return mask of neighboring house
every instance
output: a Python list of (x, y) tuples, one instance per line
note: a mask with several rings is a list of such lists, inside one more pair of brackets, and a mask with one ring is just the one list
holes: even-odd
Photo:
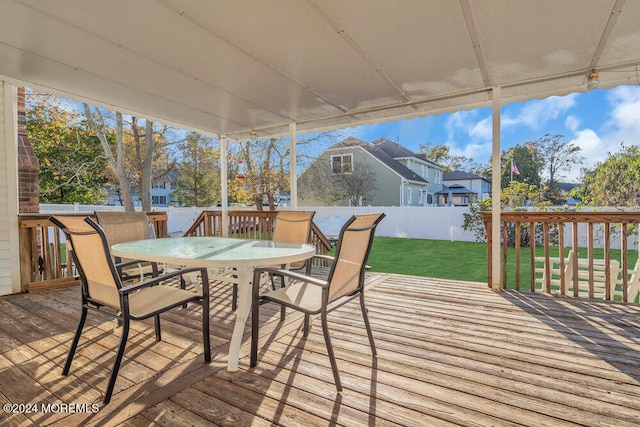
[[(380, 206), (433, 206), (437, 204), (436, 195), (443, 188), (442, 181), (443, 167), (430, 161), (422, 154), (418, 154), (386, 138), (380, 138), (370, 143), (350, 137), (325, 150), (301, 176), (298, 182), (299, 204), (310, 206), (327, 204), (319, 186), (331, 181), (330, 177), (345, 174), (359, 174), (358, 168), (367, 168), (373, 172), (375, 190), (365, 199), (350, 204)], [(348, 205), (350, 201), (348, 199), (330, 202), (336, 205)]]
[(580, 187), (580, 184), (572, 183), (559, 183), (560, 191), (560, 196), (558, 200), (552, 201), (553, 205), (557, 205), (574, 207), (583, 202), (580, 199), (574, 198), (570, 196), (570, 192), (574, 189)]
[(470, 200), (469, 202), (459, 204), (467, 204), (490, 197), (491, 195), (491, 180), (481, 176), (460, 170), (456, 170), (443, 175), (443, 182), (445, 186), (451, 187), (455, 185), (461, 186), (467, 188), (469, 192), (475, 194), (474, 200)]
[[(176, 188), (176, 181), (178, 173), (176, 170), (171, 170), (170, 172), (152, 183), (151, 194), (153, 207), (168, 207), (176, 204), (175, 199), (172, 195), (173, 192)], [(109, 196), (106, 205), (121, 205), (117, 192), (112, 187), (108, 187), (107, 189)], [(133, 190), (132, 195), (134, 206), (140, 206), (140, 193)]]

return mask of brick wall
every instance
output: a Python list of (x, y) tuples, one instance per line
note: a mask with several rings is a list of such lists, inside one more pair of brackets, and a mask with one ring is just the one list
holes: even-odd
[(39, 186), (38, 181), (39, 163), (27, 135), (26, 128), (25, 99), (25, 92), (24, 88), (18, 88), (17, 92), (18, 102), (18, 178), (19, 204), (19, 213), (35, 213), (39, 212)]

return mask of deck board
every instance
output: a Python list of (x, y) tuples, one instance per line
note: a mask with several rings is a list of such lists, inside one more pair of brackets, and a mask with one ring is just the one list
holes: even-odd
[(308, 338), (302, 339), (302, 316), (290, 311), (285, 322), (280, 324), (278, 308), (267, 304), (260, 309), (260, 346), (258, 367), (248, 368), (250, 321), (245, 330), (239, 372), (226, 372), (226, 356), (234, 318), (231, 308), (231, 286), (218, 283), (211, 284), (212, 364), (203, 363), (200, 330), (201, 308), (195, 305), (162, 316), (163, 342), (155, 343), (152, 322), (132, 322), (132, 331), (112, 402), (103, 408), (101, 401), (120, 337), (111, 320), (90, 314), (69, 378), (60, 374), (79, 316), (79, 290), (77, 286), (0, 297), (0, 403), (100, 403), (99, 413), (13, 414), (0, 413), (1, 425), (78, 425), (175, 426), (180, 425), (387, 426), (510, 425), (563, 426), (586, 425), (625, 426), (640, 425), (640, 309), (638, 305), (506, 291), (493, 293), (485, 284), (398, 275), (368, 274), (367, 305), (379, 356), (372, 358), (357, 301), (342, 307), (330, 314), (330, 330), (345, 391), (336, 394), (319, 320), (314, 318)]

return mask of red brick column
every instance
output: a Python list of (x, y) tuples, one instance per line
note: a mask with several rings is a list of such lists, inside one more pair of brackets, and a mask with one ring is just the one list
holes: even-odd
[(17, 89), (18, 131), (18, 169), (19, 213), (39, 213), (39, 186), (38, 181), (39, 163), (27, 135), (26, 128), (25, 99), (25, 90), (21, 87)]

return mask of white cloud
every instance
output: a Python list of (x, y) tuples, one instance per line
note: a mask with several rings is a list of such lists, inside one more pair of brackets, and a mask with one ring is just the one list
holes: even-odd
[(565, 127), (570, 130), (574, 132), (578, 131), (579, 128), (581, 124), (581, 121), (576, 117), (572, 115), (569, 115), (565, 120)]
[(575, 105), (578, 94), (574, 93), (569, 95), (560, 97), (554, 96), (541, 100), (531, 100), (525, 103), (516, 116), (512, 116), (505, 114), (502, 120), (502, 128), (505, 129), (509, 127), (521, 126), (525, 126), (533, 130), (540, 130), (548, 122), (557, 118)]
[(611, 117), (606, 123), (604, 128), (608, 131), (604, 138), (609, 146), (618, 146), (623, 142), (627, 145), (640, 145), (640, 86), (621, 86), (610, 91), (608, 98), (608, 102), (612, 105)]

